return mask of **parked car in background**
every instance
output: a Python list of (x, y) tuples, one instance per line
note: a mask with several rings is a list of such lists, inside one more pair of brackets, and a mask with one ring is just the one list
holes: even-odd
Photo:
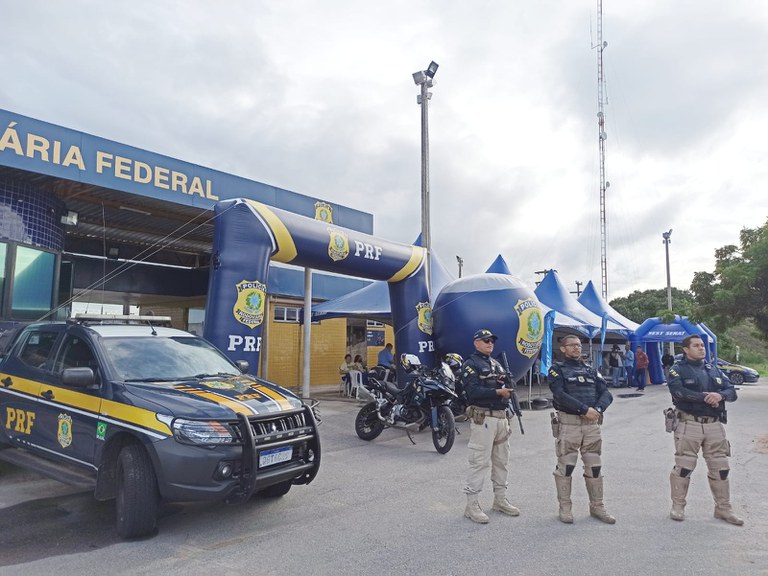
[(745, 382), (750, 383), (754, 383), (758, 381), (759, 377), (759, 373), (754, 369), (744, 366), (731, 363), (718, 358), (717, 363), (717, 367), (724, 373), (725, 373), (734, 385), (738, 385)]
[[(754, 383), (758, 381), (759, 377), (759, 373), (755, 370), (745, 366), (734, 364), (718, 358), (717, 361), (717, 366), (730, 380), (735, 385), (739, 385), (743, 383)], [(681, 353), (674, 356), (676, 362), (680, 361), (683, 357)]]

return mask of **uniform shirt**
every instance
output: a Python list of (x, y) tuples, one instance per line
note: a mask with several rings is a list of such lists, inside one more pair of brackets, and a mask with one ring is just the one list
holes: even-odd
[[(737, 397), (735, 389), (729, 379), (717, 367), (703, 361), (690, 361), (685, 357), (670, 368), (668, 386), (674, 405), (679, 409), (687, 413), (697, 416), (718, 416), (725, 410), (724, 401), (735, 401)], [(717, 392), (724, 398), (716, 408), (705, 403), (704, 398), (708, 392)]]
[(599, 412), (603, 413), (612, 402), (612, 396), (603, 377), (593, 368), (578, 360), (566, 359), (565, 361), (553, 363), (548, 375), (549, 387), (553, 394), (553, 402), (556, 409), (572, 414), (585, 415), (590, 407), (594, 408)]
[(509, 405), (509, 401), (497, 395), (495, 390), (503, 387), (506, 377), (506, 373), (499, 362), (476, 351), (462, 364), (461, 379), (467, 398), (468, 404), (476, 406), (496, 410), (506, 409)]
[(627, 350), (625, 353), (625, 357), (624, 364), (626, 367), (630, 367), (634, 365), (634, 354), (631, 350)]

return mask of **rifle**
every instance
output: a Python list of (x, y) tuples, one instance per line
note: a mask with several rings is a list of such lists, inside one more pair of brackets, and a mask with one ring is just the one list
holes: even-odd
[(509, 367), (506, 352), (502, 352), (500, 356), (504, 370), (505, 370), (509, 388), (512, 391), (509, 400), (509, 408), (516, 416), (518, 420), (520, 430), (523, 435), (525, 434), (522, 421), (522, 412), (518, 398), (516, 394), (515, 385)]

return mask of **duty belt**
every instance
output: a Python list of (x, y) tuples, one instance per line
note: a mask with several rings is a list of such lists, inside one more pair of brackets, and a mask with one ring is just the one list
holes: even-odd
[(587, 424), (588, 422), (579, 415), (575, 414), (571, 414), (563, 411), (558, 411), (558, 418), (562, 424)]
[(686, 413), (678, 410), (678, 419), (685, 421), (694, 421), (700, 423), (714, 423), (719, 421), (719, 416), (700, 416)]
[(508, 415), (507, 410), (494, 410), (486, 408), (475, 406), (475, 411), (480, 414), (486, 417), (507, 418)]

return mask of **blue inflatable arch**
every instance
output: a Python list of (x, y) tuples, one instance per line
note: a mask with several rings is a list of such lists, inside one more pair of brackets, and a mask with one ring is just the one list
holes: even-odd
[[(706, 347), (707, 353), (706, 361), (711, 362), (717, 355), (716, 344), (717, 338), (704, 324), (692, 324), (687, 317), (675, 315), (673, 322), (665, 323), (658, 317), (649, 318), (640, 325), (631, 337), (633, 351), (637, 345), (642, 345), (649, 357), (649, 375), (652, 384), (660, 384), (665, 381), (660, 359), (661, 355), (658, 344), (668, 342), (681, 342), (686, 336), (696, 335), (701, 337)], [(648, 346), (647, 343), (655, 343), (655, 346)]]
[(392, 242), (338, 226), (329, 221), (315, 220), (247, 199), (235, 199), (217, 203), (214, 210), (215, 222), (212, 260), (207, 303), (204, 336), (233, 360), (247, 360), (255, 373), (259, 364), (266, 297), (266, 279), (271, 260), (321, 270), (388, 282), (396, 349), (400, 353), (416, 354), (424, 365), (434, 365), (434, 345), (432, 337), (432, 311), (426, 281), (424, 265), (426, 251), (420, 247)]

